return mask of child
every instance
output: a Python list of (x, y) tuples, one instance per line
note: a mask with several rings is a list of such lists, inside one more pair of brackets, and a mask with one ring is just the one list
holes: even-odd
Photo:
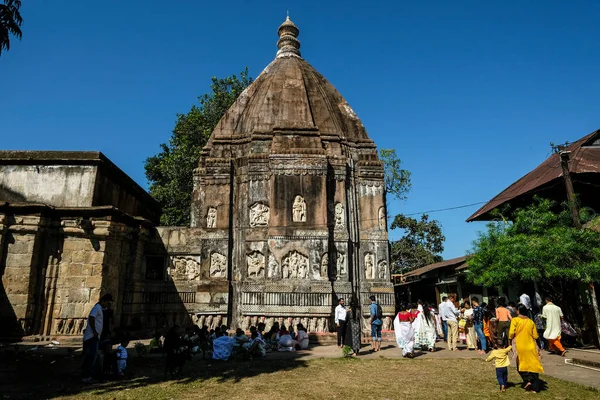
[(500, 386), (500, 391), (504, 393), (508, 380), (508, 367), (510, 364), (508, 353), (512, 350), (511, 346), (503, 348), (503, 344), (501, 339), (498, 339), (494, 344), (494, 350), (490, 354), (486, 360), (487, 362), (495, 360), (496, 372), (497, 379)]
[(129, 340), (124, 339), (121, 343), (117, 348), (116, 352), (117, 366), (117, 376), (121, 378), (124, 376), (124, 372), (126, 368), (127, 361), (128, 355), (126, 348), (129, 344)]

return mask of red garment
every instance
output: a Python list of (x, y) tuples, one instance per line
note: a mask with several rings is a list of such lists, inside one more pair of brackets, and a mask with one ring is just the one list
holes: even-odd
[(413, 319), (416, 319), (418, 315), (421, 312), (417, 310), (413, 310), (412, 312), (411, 310), (411, 315)]
[(411, 313), (410, 315), (410, 313), (406, 311), (403, 311), (398, 313), (398, 317), (400, 322), (410, 322)]

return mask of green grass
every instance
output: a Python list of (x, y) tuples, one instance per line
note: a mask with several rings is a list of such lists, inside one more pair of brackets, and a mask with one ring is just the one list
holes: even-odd
[(113, 382), (90, 387), (66, 388), (72, 395), (57, 397), (63, 399), (205, 399), (297, 399), (425, 399), (429, 400), (446, 399), (521, 399), (525, 398), (548, 399), (599, 399), (600, 394), (597, 390), (545, 376), (541, 377), (548, 383), (548, 390), (538, 394), (527, 393), (520, 388), (520, 378), (513, 367), (509, 372), (509, 381), (517, 385), (508, 389), (506, 393), (499, 394), (493, 365), (475, 359), (442, 360), (438, 359), (359, 359), (271, 360), (267, 358), (252, 362), (235, 360), (227, 363), (217, 363), (210, 361), (197, 361), (186, 364), (185, 378), (163, 381), (161, 364), (152, 365), (148, 360), (138, 368), (142, 374), (124, 382)]

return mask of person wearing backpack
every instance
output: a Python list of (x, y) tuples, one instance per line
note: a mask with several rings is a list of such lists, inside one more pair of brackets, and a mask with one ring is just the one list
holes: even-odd
[(373, 351), (376, 352), (380, 350), (381, 346), (382, 336), (381, 336), (383, 312), (381, 306), (377, 303), (374, 295), (372, 295), (368, 298), (371, 300), (370, 311), (370, 316), (371, 330)]

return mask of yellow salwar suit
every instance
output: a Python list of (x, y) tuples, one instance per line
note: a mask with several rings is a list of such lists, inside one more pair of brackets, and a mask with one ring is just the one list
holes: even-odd
[(534, 322), (528, 318), (516, 317), (512, 319), (509, 331), (509, 339), (514, 339), (518, 359), (517, 363), (519, 372), (530, 373), (544, 373), (544, 370), (539, 358), (536, 340), (539, 336)]

